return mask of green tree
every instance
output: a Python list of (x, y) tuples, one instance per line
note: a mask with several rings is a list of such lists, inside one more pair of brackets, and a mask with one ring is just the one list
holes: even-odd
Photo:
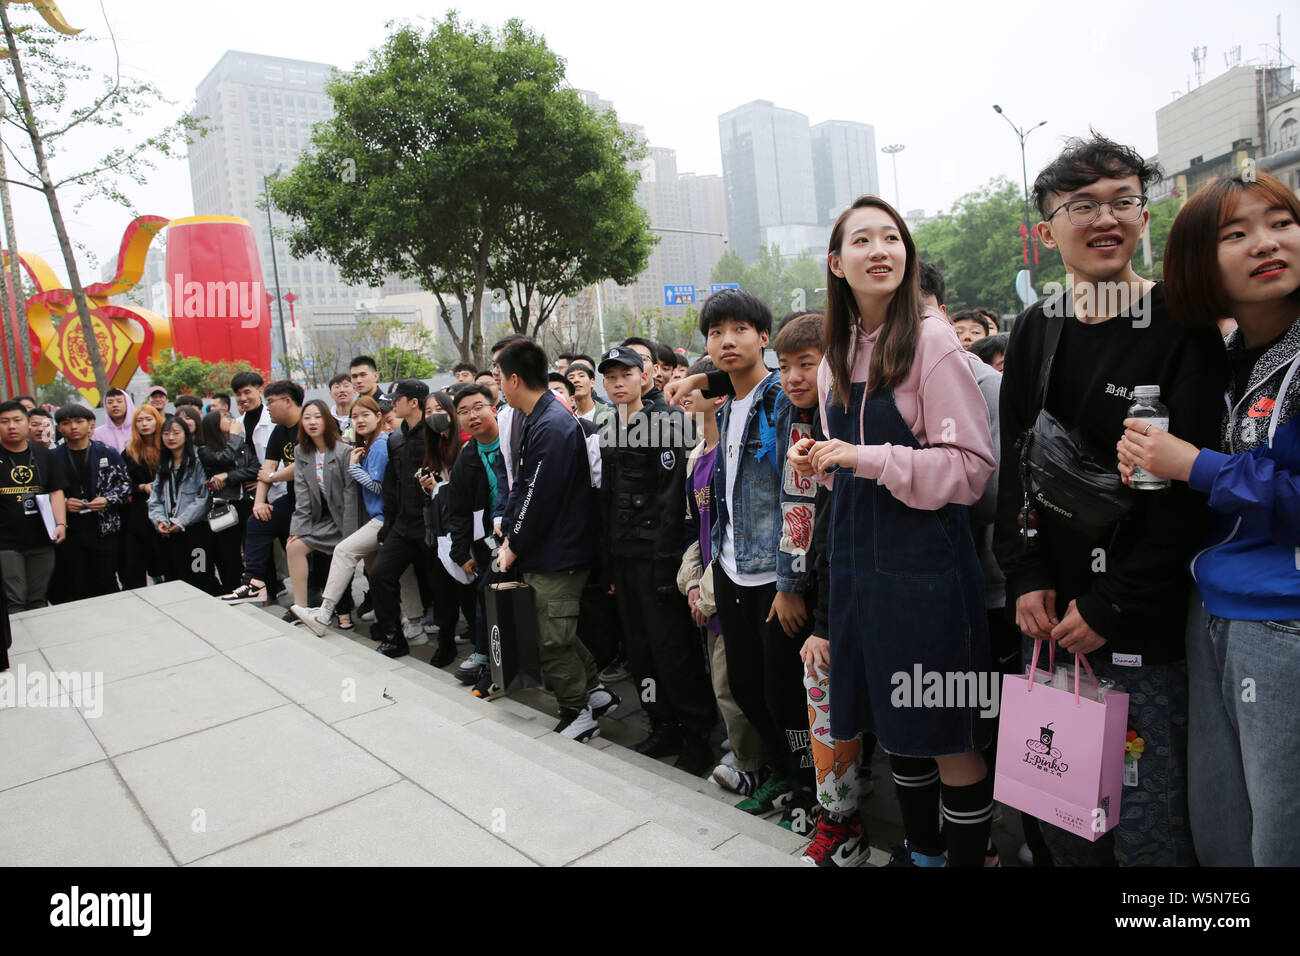
[[(415, 279), (440, 300), (443, 322), (463, 359), (484, 365), (482, 308), (492, 270), (504, 285), (522, 279), (545, 298), (570, 285), (639, 271), (634, 214), (621, 204), (626, 182), (608, 163), (628, 142), (604, 142), (611, 124), (575, 107), (576, 94), (564, 88), (563, 61), (520, 20), (511, 20), (499, 31), (460, 22), (453, 11), (426, 32), (409, 25), (398, 28), (362, 67), (330, 84), (335, 116), (314, 128), (311, 153), (271, 189), (273, 203), (300, 222), (290, 240), (295, 257), (318, 255), (336, 263), (347, 281), (378, 285), (388, 273)], [(578, 195), (595, 208), (606, 186), (617, 200), (608, 210), (559, 208)], [(525, 269), (517, 241), (540, 235), (537, 260)], [(451, 322), (448, 295), (460, 305), (459, 329)], [(576, 134), (574, 143), (551, 142), (565, 132)]]
[(803, 311), (824, 308), (825, 296), (825, 263), (806, 252), (788, 263), (776, 246), (761, 245), (756, 263), (747, 267), (736, 253), (729, 250), (720, 258), (712, 273), (711, 281), (715, 283), (737, 282), (741, 289), (752, 293), (765, 302), (777, 319), (792, 311)]
[(196, 357), (185, 357), (172, 350), (168, 350), (152, 362), (149, 376), (151, 385), (163, 385), (173, 398), (183, 392), (204, 396), (229, 391), (231, 379), (237, 372), (255, 370), (247, 361), (207, 363)]
[[(58, 50), (85, 40), (74, 35), (82, 31), (67, 24), (55, 3), (41, 2), (32, 5), (48, 26), (12, 24), (9, 2), (0, 2), (0, 28), (4, 33), (5, 58), (12, 70), (12, 83), (6, 74), (0, 90), (7, 106), (5, 121), (26, 137), (30, 151), (16, 151), (10, 142), (4, 147), (25, 178), (4, 177), (3, 188), (12, 183), (40, 192), (48, 205), (97, 386), (101, 396), (109, 389), (105, 366), (91, 324), (91, 316), (61, 205), (70, 190), (78, 190), (74, 211), (91, 198), (104, 198), (130, 209), (132, 205), (121, 188), (123, 179), (144, 186), (158, 156), (171, 156), (189, 132), (204, 132), (195, 118), (185, 114), (156, 133), (129, 142), (122, 131), (133, 117), (140, 116), (159, 103), (169, 103), (153, 84), (129, 78), (122, 74), (111, 27), (105, 27), (115, 49), (115, 72), (102, 77), (102, 87), (89, 101), (78, 103), (73, 92), (83, 87), (92, 72), (75, 58), (62, 55)], [(68, 139), (78, 133), (90, 134), (115, 144), (100, 156), (82, 141)], [(16, 300), (23, 302), (21, 277), (16, 263), (12, 268)], [(69, 158), (81, 168), (68, 169)], [(7, 240), (13, 245), (11, 228)]]

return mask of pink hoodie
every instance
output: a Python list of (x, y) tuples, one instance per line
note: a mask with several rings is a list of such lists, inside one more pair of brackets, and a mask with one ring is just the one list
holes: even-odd
[[(893, 392), (900, 413), (922, 447), (918, 449), (890, 444), (858, 446), (857, 476), (879, 480), (903, 505), (922, 510), (936, 510), (949, 503), (975, 504), (996, 467), (986, 405), (975, 379), (969, 360), (949, 322), (937, 311), (928, 309), (922, 319), (916, 354), (907, 378)], [(866, 382), (872, 350), (879, 339), (881, 328), (864, 338), (855, 326), (851, 345), (853, 382)], [(831, 373), (824, 358), (817, 374), (823, 428), (826, 432), (826, 403), (831, 392)], [(834, 476), (818, 476), (829, 486)]]
[(121, 453), (129, 442), (132, 434), (133, 418), (135, 406), (130, 394), (126, 393), (127, 410), (121, 425), (114, 425), (110, 417), (93, 431), (93, 439), (99, 441)]

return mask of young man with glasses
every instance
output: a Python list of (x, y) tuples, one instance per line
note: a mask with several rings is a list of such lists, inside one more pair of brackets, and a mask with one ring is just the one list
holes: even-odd
[(1052, 360), (1044, 407), (1079, 436), (1081, 447), (1101, 462), (1112, 462), (1137, 385), (1158, 385), (1170, 415), (1170, 432), (1202, 446), (1216, 441), (1226, 367), (1223, 346), (1214, 329), (1186, 330), (1169, 316), (1161, 284), (1139, 276), (1130, 264), (1148, 220), (1146, 188), (1160, 179), (1160, 171), (1131, 149), (1094, 134), (1089, 140), (1075, 140), (1035, 179), (1034, 198), (1043, 220), (1035, 227), (1045, 246), (1060, 251), (1068, 275), (1066, 288), (1032, 305), (1012, 325), (1000, 397), (1001, 449), (995, 547), (1018, 628), (1028, 638), (1021, 650), (1031, 655), (1034, 641), (1053, 641), (1062, 653), (1088, 654), (1097, 675), (1130, 694), (1129, 728), (1147, 741), (1143, 757), (1130, 766), (1119, 823), (1095, 844), (1044, 823), (1044, 836), (1058, 865), (1188, 865), (1194, 862), (1186, 807), (1187, 691), (1184, 639), (1188, 595), (1187, 562), (1208, 523), (1204, 501), (1178, 483), (1165, 490), (1127, 492), (1133, 503), (1126, 517), (1093, 541), (1026, 496), (1020, 464), (1021, 440), (1040, 412), (1039, 385), (1046, 359)]

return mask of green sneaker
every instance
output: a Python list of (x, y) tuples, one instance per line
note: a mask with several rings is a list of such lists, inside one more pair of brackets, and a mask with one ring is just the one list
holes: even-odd
[(764, 815), (783, 808), (789, 801), (795, 790), (795, 783), (791, 778), (773, 772), (750, 797), (736, 805), (736, 809), (755, 815)]

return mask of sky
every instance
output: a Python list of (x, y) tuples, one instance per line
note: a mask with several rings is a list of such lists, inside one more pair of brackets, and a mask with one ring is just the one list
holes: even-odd
[[(650, 144), (676, 149), (679, 172), (721, 173), (717, 115), (759, 98), (806, 114), (812, 124), (834, 118), (873, 124), (878, 146), (897, 143), (898, 204), (932, 214), (997, 176), (1022, 179), (1018, 136), (991, 107), (996, 102), (1022, 128), (1047, 120), (1027, 140), (1029, 182), (1068, 137), (1086, 133), (1090, 125), (1150, 156), (1157, 150), (1155, 111), (1196, 81), (1191, 50), (1206, 46), (1206, 81), (1225, 71), (1225, 53), (1240, 44), (1243, 64), (1276, 57), (1276, 16), (1282, 12), (1282, 52), (1300, 59), (1300, 15), (1285, 13), (1280, 0), (1230, 7), (1205, 0), (1104, 5), (1069, 2), (941, 2), (807, 4), (766, 0), (705, 0), (628, 4), (541, 0), (461, 0), (460, 18), (496, 26), (519, 16), (566, 60), (568, 82), (612, 100), (622, 120), (643, 125)], [(373, 6), (322, 0), (225, 0), (219, 5), (130, 0), (57, 0), (66, 18), (95, 39), (77, 48), (86, 63), (103, 73), (114, 64), (105, 19), (117, 37), (124, 73), (155, 83), (176, 106), (152, 112), (132, 127), (143, 132), (192, 104), (196, 86), (228, 48), (322, 62), (349, 69), (383, 41), (389, 21), (427, 23), (446, 9), (435, 3), (386, 0)], [(179, 158), (162, 162), (146, 184), (126, 189), (138, 212), (177, 218), (193, 213), (187, 162)], [(103, 259), (115, 253), (130, 213), (98, 200), (73, 213), (74, 190), (63, 202), (73, 238)], [(43, 255), (61, 277), (64, 270), (45, 201), (37, 192), (13, 189), (19, 248)], [(112, 140), (79, 144), (57, 160), (54, 171), (79, 169), (93, 148), (113, 144)], [(882, 193), (895, 201), (890, 157), (877, 156)], [(16, 23), (34, 19), (29, 7), (9, 7)], [(12, 83), (10, 67), (0, 64), (4, 83)]]

